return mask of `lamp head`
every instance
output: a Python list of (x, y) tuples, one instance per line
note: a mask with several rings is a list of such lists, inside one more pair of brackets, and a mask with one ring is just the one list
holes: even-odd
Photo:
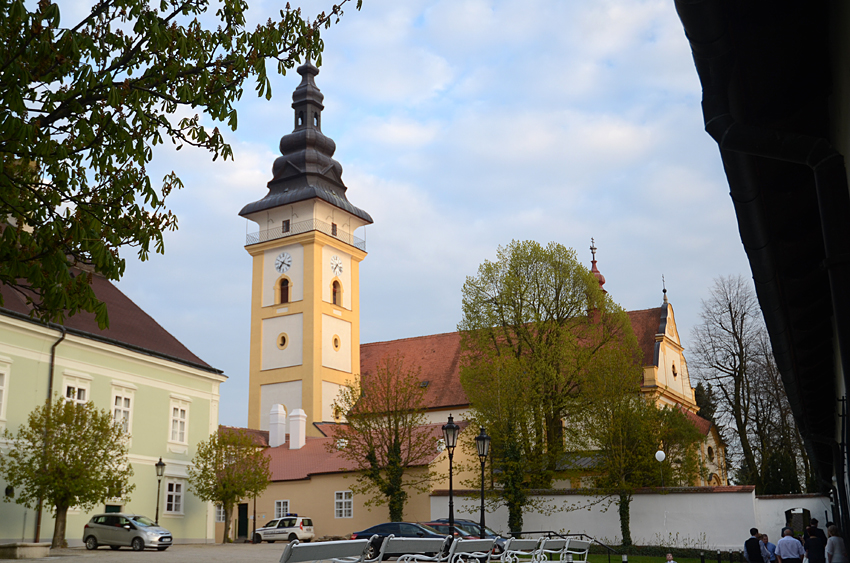
[(448, 450), (450, 454), (452, 453), (457, 444), (457, 440), (459, 432), (459, 426), (453, 422), (453, 417), (449, 414), (447, 424), (442, 426), (442, 431), (444, 436), (446, 449)]
[(666, 459), (666, 455), (664, 451), (660, 450), (656, 452), (655, 457), (658, 462), (662, 462)]
[(159, 460), (155, 465), (156, 473), (157, 477), (161, 478), (164, 474), (164, 470), (166, 466), (167, 465), (163, 462), (161, 456)]
[(485, 429), (481, 426), (479, 435), (475, 437), (476, 445), (480, 461), (484, 463), (488, 455), (491, 438), (486, 434)]

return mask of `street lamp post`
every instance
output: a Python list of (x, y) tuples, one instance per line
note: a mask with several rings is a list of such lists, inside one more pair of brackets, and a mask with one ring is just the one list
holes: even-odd
[(485, 472), (485, 467), (486, 459), (488, 455), (491, 438), (486, 434), (485, 429), (481, 426), (479, 435), (475, 439), (481, 466), (481, 505), (480, 528), (480, 538), (485, 539), (485, 501), (484, 494)]
[(663, 462), (666, 458), (666, 453), (662, 450), (658, 450), (655, 455), (656, 460), (660, 463), (661, 477), (661, 484), (662, 488), (664, 487), (663, 472)]
[(159, 460), (155, 465), (156, 473), (158, 482), (157, 493), (157, 498), (155, 518), (155, 522), (158, 526), (158, 516), (159, 512), (161, 484), (161, 480), (163, 476), (166, 465), (162, 460), (161, 456)]
[(442, 429), (449, 460), (449, 526), (452, 534), (454, 531), (453, 498), (453, 478), (452, 467), (453, 453), (456, 446), (459, 432), (459, 426), (453, 422), (453, 417), (449, 414), (447, 424), (443, 425)]

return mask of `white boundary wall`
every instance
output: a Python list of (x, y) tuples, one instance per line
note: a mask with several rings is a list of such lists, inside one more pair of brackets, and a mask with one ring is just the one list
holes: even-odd
[[(673, 492), (642, 491), (634, 495), (630, 507), (630, 527), (633, 543), (637, 545), (655, 545), (712, 550), (741, 550), (751, 527), (757, 527), (775, 543), (785, 522), (785, 510), (806, 507), (824, 528), (826, 513), (831, 514), (830, 498), (816, 495), (779, 495), (756, 498), (753, 487), (705, 487), (688, 489), (677, 489)], [(617, 506), (608, 502), (598, 503), (599, 498), (565, 491), (554, 491), (550, 494), (536, 496), (551, 507), (561, 509), (547, 515), (536, 512), (525, 512), (523, 529), (530, 531), (550, 530), (562, 533), (584, 533), (609, 545), (620, 545), (620, 527)], [(455, 518), (480, 520), (480, 497), (456, 496), (454, 500)], [(497, 511), (486, 513), (486, 524), (497, 531), (508, 532), (508, 510), (501, 506)], [(443, 494), (431, 495), (431, 518), (448, 518), (448, 496)], [(569, 507), (583, 507), (596, 502), (593, 507), (568, 510)]]

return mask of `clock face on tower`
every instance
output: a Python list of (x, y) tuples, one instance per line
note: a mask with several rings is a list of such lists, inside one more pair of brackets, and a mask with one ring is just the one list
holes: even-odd
[(292, 264), (292, 258), (290, 254), (286, 252), (282, 252), (275, 260), (274, 266), (276, 270), (280, 273), (284, 273), (288, 271)]
[(341, 259), (337, 255), (333, 255), (330, 260), (330, 264), (332, 272), (337, 276), (341, 275), (343, 271), (343, 265)]

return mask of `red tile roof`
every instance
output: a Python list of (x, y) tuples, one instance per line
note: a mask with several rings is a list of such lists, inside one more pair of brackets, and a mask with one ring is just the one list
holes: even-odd
[[(221, 374), (220, 370), (213, 368), (194, 354), (105, 278), (94, 274), (92, 281), (92, 287), (97, 297), (107, 305), (110, 325), (108, 329), (100, 330), (93, 314), (84, 312), (65, 318), (63, 324), (70, 333), (107, 342), (148, 354), (190, 365), (197, 368)], [(0, 286), (4, 302), (0, 312), (29, 319), (30, 308), (20, 294), (6, 286)]]
[(708, 435), (712, 426), (712, 422), (686, 409), (680, 409), (686, 416), (703, 435)]
[[(344, 458), (339, 450), (333, 447), (336, 440), (332, 437), (307, 437), (305, 444), (302, 448), (295, 450), (289, 449), (289, 435), (285, 443), (277, 447), (265, 449), (265, 453), (270, 459), (270, 469), (272, 473), (272, 481), (284, 481), (308, 479), (313, 475), (355, 471), (359, 468), (356, 464)], [(436, 441), (441, 435), (441, 424), (429, 424), (428, 426)], [(427, 461), (431, 462), (441, 453), (435, 448), (433, 457)], [(462, 430), (466, 427), (467, 423), (463, 421), (458, 423)], [(326, 431), (328, 425), (323, 425)]]
[(459, 376), (459, 366), (461, 354), (460, 333), (454, 332), (398, 340), (365, 344), (361, 345), (361, 377), (367, 377), (375, 371), (380, 361), (386, 356), (403, 355), (406, 367), (421, 368), (420, 381), (428, 382), (425, 397), (426, 409), (442, 409), (457, 406), (468, 407), (469, 401), (460, 383)]
[(220, 425), (219, 426), (219, 433), (223, 434), (225, 433), (241, 431), (251, 436), (256, 446), (261, 447), (269, 447), (269, 431)]
[[(379, 362), (385, 357), (400, 354), (404, 356), (405, 365), (412, 368), (421, 367), (420, 381), (427, 381), (428, 385), (425, 397), (426, 409), (443, 409), (468, 406), (469, 401), (459, 381), (459, 367), (461, 356), (461, 347), (460, 334), (455, 332), (395, 340), (361, 345), (361, 376), (366, 377), (375, 371)], [(655, 350), (655, 337), (660, 324), (663, 307), (627, 312), (644, 357), (643, 365), (653, 365)]]

